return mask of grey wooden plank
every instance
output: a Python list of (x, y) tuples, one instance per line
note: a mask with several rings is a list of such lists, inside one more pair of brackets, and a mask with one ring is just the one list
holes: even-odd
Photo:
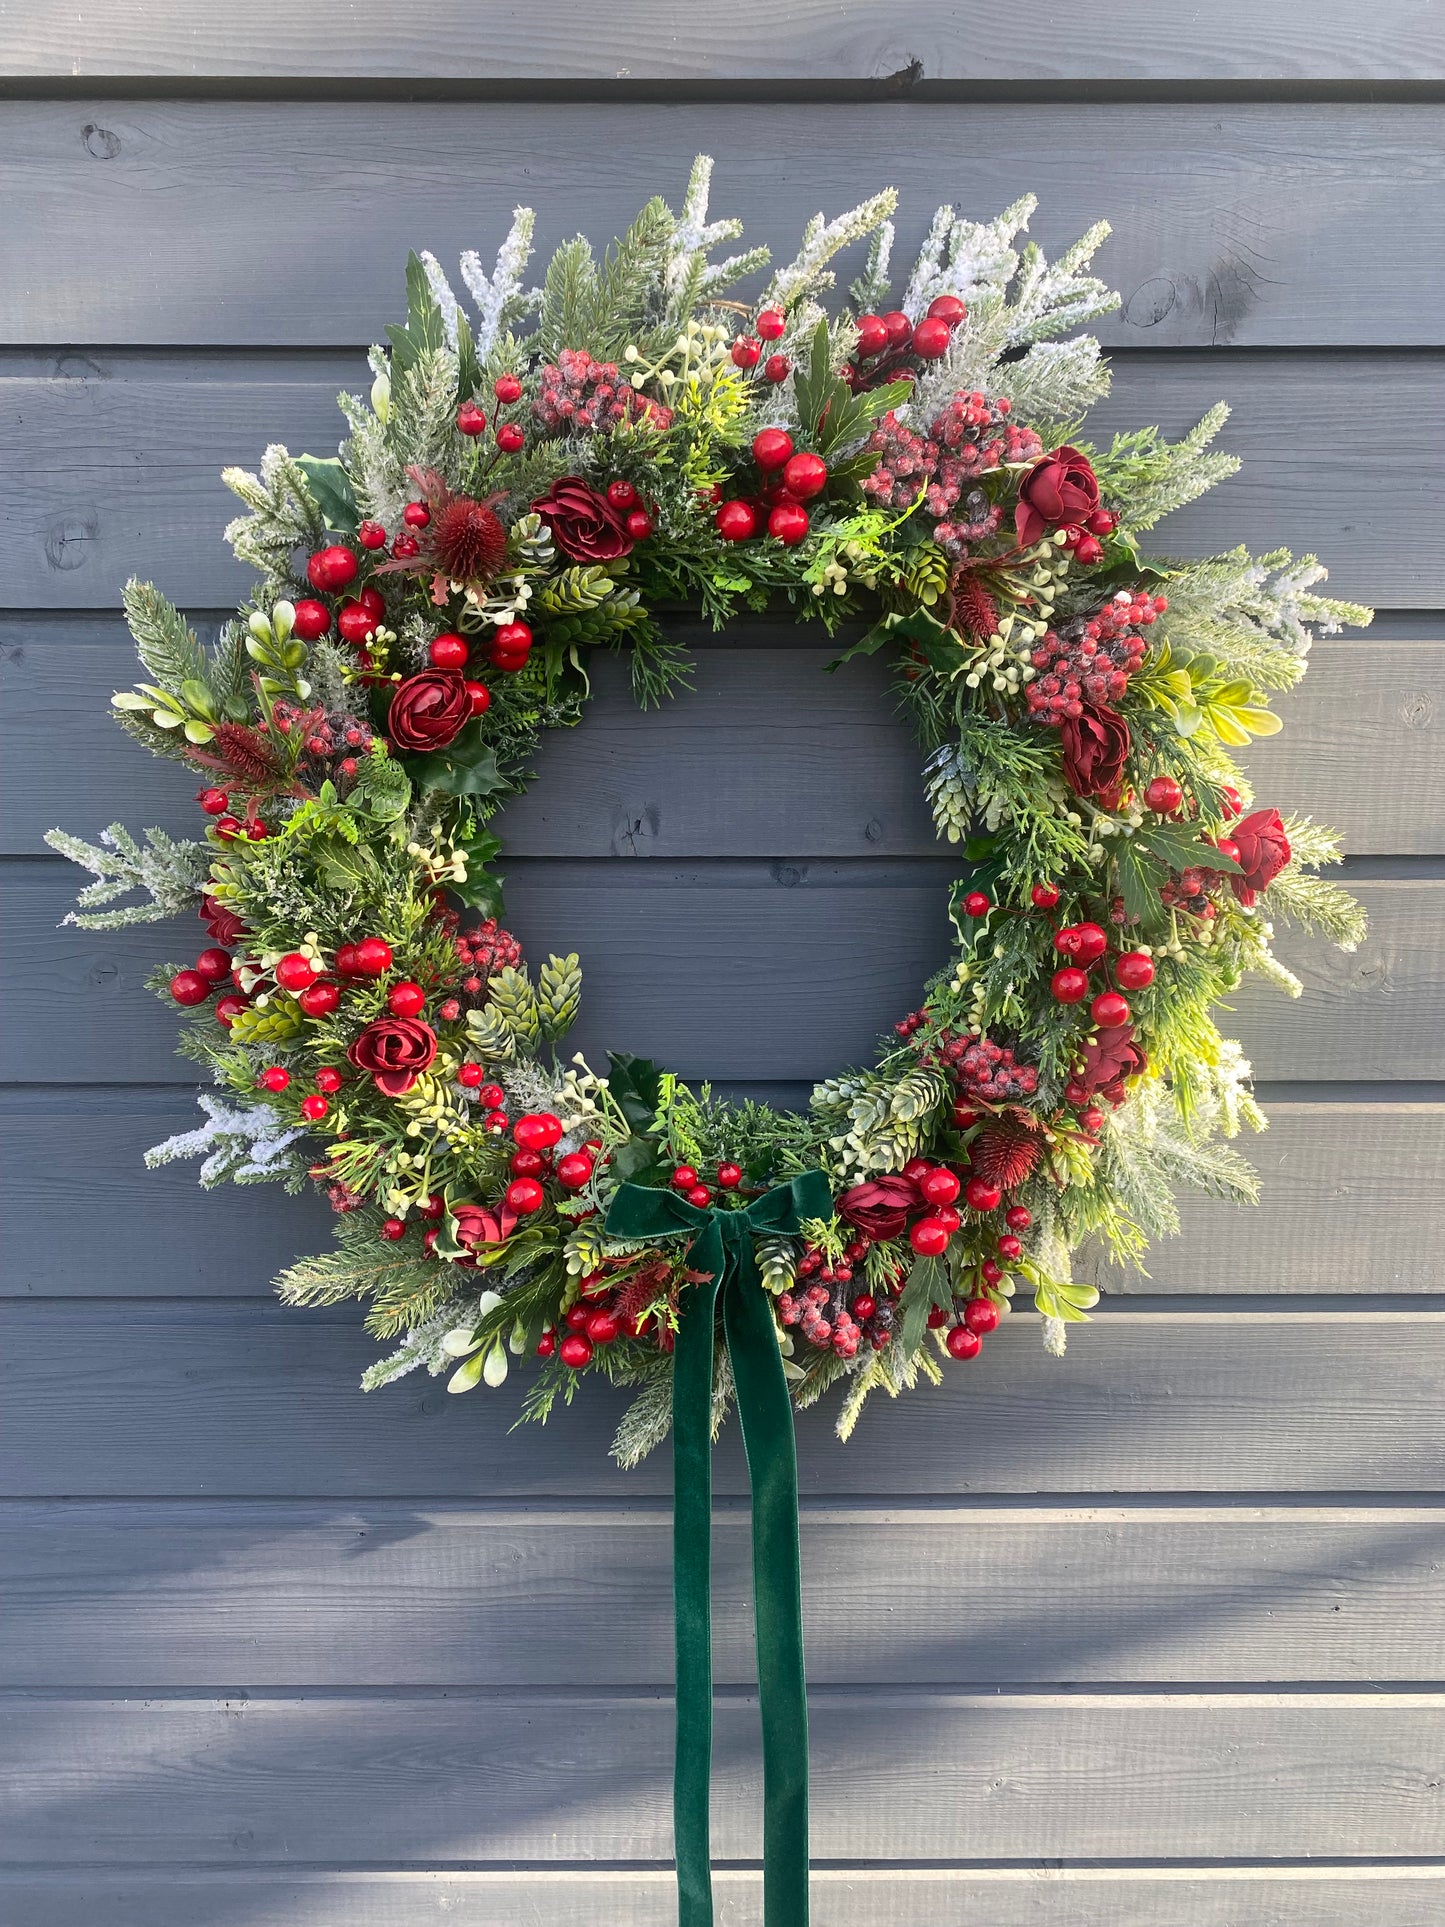
[[(128, 1097), (122, 1086), (110, 1091), (16, 1093), (0, 1121), (0, 1297), (270, 1297), (272, 1275), (301, 1251), (327, 1248), (333, 1218), (314, 1194), (296, 1200), (266, 1186), (199, 1188), (194, 1161), (144, 1170), (143, 1151), (175, 1132), (193, 1129), (200, 1115), (182, 1089), (130, 1095), (131, 1111), (98, 1101)], [(1109, 1292), (1152, 1295), (1237, 1293), (1370, 1295), (1438, 1292), (1444, 1287), (1434, 1183), (1445, 1157), (1445, 1105), (1274, 1101), (1267, 1135), (1242, 1139), (1240, 1146), (1262, 1174), (1263, 1198), (1257, 1210), (1206, 1199), (1183, 1200), (1184, 1234), (1153, 1247), (1147, 1275), (1100, 1266), (1093, 1273)], [(65, 1101), (41, 1110), (39, 1096)]]
[[(428, 246), (450, 267), (464, 247), (494, 253), (513, 204), (535, 207), (541, 251), (581, 229), (602, 246), (654, 191), (679, 202), (697, 150), (718, 156), (714, 204), (789, 258), (803, 223), (819, 207), (836, 213), (890, 182), (901, 191), (897, 260), (916, 247), (938, 202), (949, 199), (982, 220), (1032, 190), (1043, 202), (1034, 230), (1053, 251), (1105, 215), (1115, 226), (1102, 268), (1126, 301), (1107, 338), (1163, 346), (1440, 343), (1441, 135), (1434, 106), (1351, 103), (1086, 102), (1068, 94), (1045, 102), (873, 103), (511, 103), (121, 100), (10, 101), (0, 122), (0, 167), (11, 273), (0, 293), (0, 340), (21, 343), (338, 343), (373, 337), (393, 318), (406, 248)], [(1148, 64), (1161, 18), (1183, 19), (1187, 9), (1152, 7), (1149, 33), (1115, 41), (1089, 17), (1087, 45)], [(1379, 43), (1375, 31), (1348, 35), (1350, 78), (1360, 80)], [(69, 275), (51, 237), (61, 226), (88, 274)], [(800, 13), (770, 14), (768, 68), (777, 42)], [(315, 274), (319, 205), (326, 206), (325, 274)], [(355, 15), (330, 49), (341, 60), (356, 43)], [(1026, 38), (1048, 46), (1070, 17), (1055, 10), (1048, 35)], [(1257, 58), (1262, 34), (1251, 24), (1238, 46)], [(891, 37), (898, 6), (869, 13)], [(775, 165), (780, 127), (786, 126), (787, 166)], [(365, 236), (362, 245), (329, 245), (329, 236)], [(526, 44), (545, 23), (527, 18)]]
[[(0, 1841), (13, 1859), (100, 1859), (114, 1864), (308, 1861), (333, 1865), (662, 1860), (669, 1852), (672, 1705), (666, 1698), (601, 1696), (575, 1675), (561, 1655), (562, 1693), (200, 1700), (10, 1699), (0, 1703), (9, 1772), (0, 1794)], [(869, 1694), (824, 1687), (811, 1694), (812, 1852), (822, 1861), (1355, 1856), (1426, 1856), (1437, 1849), (1443, 1694)], [(713, 1852), (724, 1862), (755, 1854), (759, 1813), (754, 1704), (724, 1699), (714, 1718)]]
[[(337, 446), (342, 422), (333, 402), (339, 380), (364, 387), (364, 361), (346, 355), (313, 361), (200, 357), (112, 358), (96, 353), (70, 359), (56, 377), (12, 373), (0, 379), (0, 432), (10, 456), (0, 477), (0, 579), (8, 608), (115, 608), (121, 583), (132, 573), (157, 581), (176, 602), (222, 608), (246, 593), (250, 577), (220, 541), (236, 503), (218, 479), (225, 463), (255, 464), (271, 440), (325, 454)], [(1182, 433), (1223, 396), (1236, 408), (1224, 443), (1246, 461), (1245, 471), (1162, 524), (1153, 546), (1177, 554), (1210, 553), (1246, 540), (1259, 549), (1283, 545), (1324, 555), (1337, 593), (1357, 599), (1420, 608), (1445, 605), (1445, 559), (1435, 536), (1434, 503), (1445, 480), (1445, 456), (1419, 426), (1445, 410), (1445, 357), (1395, 353), (1330, 356), (1242, 351), (1225, 359), (1205, 353), (1120, 358), (1113, 394), (1089, 416), (1089, 434), (1105, 440), (1118, 429), (1160, 423), (1168, 433)], [(1352, 444), (1349, 463), (1339, 461), (1340, 396), (1372, 430)]]
[[(548, 1687), (565, 1651), (569, 1676), (595, 1687), (667, 1687), (671, 1669), (670, 1510), (450, 1508), (416, 1504), (232, 1504), (212, 1500), (175, 1505), (0, 1504), (0, 1686), (157, 1693), (246, 1683), (248, 1687)], [(802, 1532), (806, 1639), (814, 1685), (1054, 1684), (1414, 1681), (1445, 1635), (1445, 1508), (1110, 1505), (1041, 1510), (979, 1506), (924, 1510), (807, 1508)], [(742, 1506), (721, 1511), (714, 1534), (714, 1673), (720, 1686), (748, 1685), (754, 1675), (748, 1518)], [(886, 1636), (859, 1646), (858, 1627), (886, 1628)]]
[[(520, 859), (506, 868), (508, 920), (534, 956), (580, 949), (586, 974), (582, 1018), (570, 1041), (600, 1062), (608, 1048), (650, 1053), (683, 1076), (765, 1080), (816, 1079), (872, 1054), (876, 1034), (915, 1002), (923, 983), (949, 954), (944, 887), (955, 867), (947, 857), (905, 864), (701, 861), (691, 864)], [(199, 925), (140, 926), (98, 934), (60, 926), (80, 874), (61, 862), (10, 862), (0, 870), (9, 913), (0, 944), (7, 979), (30, 1021), (8, 1026), (0, 1045), (0, 1077), (21, 1082), (191, 1082), (188, 1068), (173, 1057), (174, 1014), (143, 987), (158, 962), (190, 960), (201, 943)], [(1267, 987), (1243, 990), (1228, 1028), (1242, 1039), (1259, 1077), (1428, 1080), (1445, 1074), (1438, 959), (1445, 941), (1445, 879), (1351, 879), (1372, 918), (1370, 935), (1355, 954), (1292, 936), (1279, 940), (1280, 955), (1305, 981), (1307, 995), (1294, 1001)]]
[[(1445, 1433), (1445, 1313), (1368, 1306), (1189, 1310), (1112, 1299), (1072, 1335), (1065, 1362), (1044, 1354), (1034, 1318), (1022, 1313), (973, 1366), (950, 1368), (941, 1387), (869, 1405), (848, 1448), (832, 1438), (833, 1411), (816, 1408), (799, 1419), (802, 1488), (809, 1494), (884, 1494), (1179, 1492), (1415, 1493), (1437, 1490)], [(356, 1380), (378, 1353), (353, 1308), (308, 1314), (268, 1304), (130, 1302), (75, 1304), (8, 1302), (0, 1307), (0, 1491), (13, 1497), (92, 1496), (582, 1497), (668, 1491), (671, 1470), (660, 1455), (623, 1475), (605, 1457), (625, 1397), (597, 1384), (545, 1427), (513, 1431), (527, 1375), (520, 1370), (501, 1392), (458, 1398), (420, 1374), (363, 1397)], [(718, 1450), (718, 1491), (746, 1489), (732, 1427)]]
[[(631, 698), (626, 660), (598, 651), (591, 668), (594, 695), (584, 726), (551, 736), (542, 748), (533, 789), (510, 806), (500, 824), (507, 855), (910, 856), (937, 848), (913, 738), (895, 711), (886, 663), (861, 659), (825, 675), (838, 647), (778, 647), (767, 633), (742, 623), (725, 645), (699, 653), (694, 689), (657, 711), (639, 714)], [(1280, 701), (1286, 729), (1247, 757), (1262, 795), (1344, 827), (1352, 854), (1445, 854), (1445, 794), (1436, 780), (1439, 712), (1445, 707), (1445, 642), (1394, 642), (1382, 637), (1317, 643), (1305, 682)], [(101, 644), (18, 619), (0, 644), (0, 852), (33, 854), (54, 823), (153, 822), (180, 835), (197, 832), (196, 778), (177, 763), (142, 755), (118, 727), (102, 696), (137, 674), (130, 640), (118, 623)], [(1365, 768), (1389, 769), (1390, 781), (1361, 785)]]
[[(817, 1927), (1008, 1927), (1241, 1927), (1357, 1927), (1367, 1919), (1398, 1927), (1439, 1927), (1445, 1872), (1438, 1863), (1339, 1866), (1303, 1864), (1244, 1867), (1213, 1862), (1206, 1866), (1036, 1866), (934, 1869), (893, 1866), (813, 1870), (811, 1915)], [(430, 1872), (240, 1870), (167, 1870), (0, 1871), (0, 1888), (11, 1927), (74, 1927), (78, 1919), (102, 1919), (108, 1927), (339, 1927), (407, 1927), (439, 1913), (453, 1927), (539, 1927), (564, 1917), (576, 1927), (674, 1927), (677, 1900), (671, 1872), (651, 1869)], [(756, 1920), (761, 1901), (760, 1877), (744, 1870), (718, 1869), (713, 1880), (723, 1919)]]
[(650, 0), (621, 0), (602, 24), (589, 9), (568, 3), (537, 17), (495, 4), (466, 6), (462, 0), (423, 0), (395, 24), (338, 0), (321, 0), (299, 13), (275, 0), (260, 0), (236, 20), (214, 17), (133, 0), (107, 0), (87, 10), (82, 25), (34, 0), (12, 0), (2, 75), (57, 80), (133, 77), (527, 81), (873, 81), (903, 89), (937, 81), (1156, 79), (1436, 79), (1445, 69), (1445, 44), (1431, 10), (1391, 0), (1373, 15), (1367, 37), (1344, 0), (1321, 0), (1304, 35), (1287, 0), (1221, 0), (1205, 23), (1194, 8), (1178, 4), (1152, 7), (1147, 36), (1127, 0), (1099, 0), (1085, 23), (1054, 9), (1043, 32), (1029, 16), (979, 16), (963, 33), (957, 10), (945, 0), (903, 0), (882, 11), (857, 0), (792, 6), (781, 16), (755, 0), (741, 0), (722, 32), (708, 16), (680, 16)]

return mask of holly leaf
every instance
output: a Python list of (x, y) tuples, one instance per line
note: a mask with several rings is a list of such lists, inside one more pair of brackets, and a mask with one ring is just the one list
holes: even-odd
[(649, 1130), (653, 1124), (661, 1101), (663, 1073), (654, 1061), (627, 1053), (609, 1053), (608, 1087), (630, 1127), (636, 1132)]
[(469, 835), (457, 837), (456, 842), (466, 857), (467, 876), (464, 882), (450, 884), (450, 893), (469, 907), (480, 910), (485, 915), (500, 918), (504, 913), (502, 880), (486, 867), (500, 853), (501, 841), (489, 831), (477, 827)]
[(1196, 831), (1165, 824), (1144, 826), (1136, 832), (1133, 842), (1144, 847), (1169, 868), (1178, 871), (1192, 867), (1242, 875), (1243, 871), (1239, 863), (1214, 847), (1201, 841)]
[(1128, 841), (1119, 840), (1115, 850), (1116, 868), (1120, 892), (1128, 918), (1140, 920), (1148, 918), (1160, 909), (1159, 889), (1167, 877), (1167, 867), (1157, 861), (1136, 839)]
[(400, 759), (417, 789), (428, 789), (454, 795), (489, 796), (509, 787), (498, 769), (494, 750), (483, 742), (480, 723), (473, 721), (445, 750)]
[(642, 1135), (634, 1135), (626, 1140), (612, 1155), (610, 1167), (611, 1172), (622, 1181), (641, 1182), (660, 1170), (659, 1148), (656, 1140)]
[(949, 675), (962, 662), (963, 656), (953, 632), (924, 609), (918, 608), (906, 613), (895, 612), (885, 616), (828, 667), (830, 671), (859, 656), (871, 656), (886, 646), (907, 643), (918, 649), (933, 668)]
[(319, 458), (304, 454), (296, 458), (297, 465), (305, 475), (308, 487), (322, 512), (327, 528), (340, 533), (354, 534), (359, 527), (360, 513), (350, 478), (338, 458)]

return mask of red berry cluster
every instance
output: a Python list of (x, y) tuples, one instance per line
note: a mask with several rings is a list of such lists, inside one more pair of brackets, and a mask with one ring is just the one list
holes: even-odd
[(730, 356), (735, 366), (744, 371), (753, 369), (762, 361), (762, 378), (776, 385), (785, 380), (791, 371), (792, 363), (786, 354), (779, 352), (764, 357), (764, 343), (780, 339), (786, 329), (786, 317), (782, 311), (775, 309), (764, 309), (755, 317), (753, 334), (739, 335), (731, 345)]
[(854, 360), (845, 368), (843, 377), (854, 390), (871, 388), (917, 372), (919, 364), (937, 360), (947, 353), (954, 331), (967, 317), (967, 307), (957, 296), (945, 295), (936, 298), (916, 324), (901, 309), (881, 316), (868, 312), (857, 318), (857, 348)]
[(489, 917), (469, 932), (456, 931), (453, 941), (459, 962), (468, 973), (461, 987), (470, 997), (484, 996), (487, 978), (505, 968), (520, 966), (523, 960), (523, 949), (518, 939), (499, 925), (496, 917)]
[(1036, 1094), (1040, 1074), (1036, 1065), (1017, 1063), (1012, 1047), (1000, 1045), (987, 1036), (975, 1037), (947, 1037), (940, 1042), (937, 1058), (951, 1069), (960, 1097), (996, 1104), (1018, 1101)]
[(811, 520), (804, 504), (821, 494), (828, 484), (828, 468), (818, 455), (805, 451), (795, 452), (792, 437), (782, 428), (763, 429), (752, 441), (752, 456), (761, 476), (756, 496), (721, 501), (716, 507), (715, 526), (725, 542), (741, 542), (758, 534), (766, 522), (767, 533), (785, 546), (794, 546), (808, 535)]
[(324, 780), (332, 780), (343, 794), (357, 773), (360, 759), (370, 753), (375, 738), (369, 728), (350, 714), (331, 714), (319, 709), (304, 710), (278, 699), (273, 706), (272, 724), (281, 734), (300, 734), (302, 751), (299, 774), (315, 788)]
[(644, 419), (661, 432), (671, 424), (672, 410), (634, 390), (615, 362), (597, 362), (585, 349), (560, 349), (557, 363), (544, 365), (540, 372), (540, 391), (532, 406), (533, 416), (549, 430), (588, 432), (615, 426), (631, 420)]

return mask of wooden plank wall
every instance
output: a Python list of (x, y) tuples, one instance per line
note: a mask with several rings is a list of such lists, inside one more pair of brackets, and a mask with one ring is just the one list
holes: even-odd
[[(1238, 1020), (1273, 1111), (1260, 1213), (1190, 1204), (1187, 1232), (1051, 1362), (1026, 1317), (937, 1393), (872, 1413), (843, 1450), (814, 1416), (801, 1424), (821, 1927), (1421, 1927), (1442, 1917), (1445, 1317), (1436, 1198), (1445, 1107), (1445, 793), (1438, 772), (1445, 655), (1442, 13), (1433, 0), (1099, 3), (970, 10), (936, 0), (690, 9), (477, 4), (192, 6), (119, 0), (81, 10), (10, 0), (0, 54), (0, 626), (5, 980), (0, 1504), (0, 1913), (14, 1927), (331, 1927), (669, 1920), (667, 1466), (621, 1475), (604, 1458), (616, 1407), (595, 1394), (543, 1432), (513, 1435), (514, 1392), (456, 1401), (428, 1381), (362, 1399), (355, 1381), (371, 1350), (351, 1309), (303, 1317), (268, 1299), (272, 1270), (327, 1235), (323, 1210), (256, 1191), (203, 1198), (183, 1168), (147, 1176), (140, 1152), (193, 1114), (169, 1019), (139, 986), (164, 937), (57, 929), (77, 878), (38, 845), (45, 827), (188, 822), (190, 784), (131, 750), (103, 713), (129, 662), (117, 591), (130, 568), (154, 575), (208, 626), (237, 591), (217, 470), (279, 437), (324, 453), (339, 433), (331, 399), (398, 302), (404, 249), (493, 245), (514, 201), (536, 204), (544, 245), (581, 227), (602, 240), (655, 188), (678, 192), (698, 147), (718, 156), (717, 205), (776, 243), (888, 179), (904, 190), (904, 248), (944, 197), (985, 215), (1032, 187), (1049, 246), (1110, 215), (1117, 392), (1100, 417), (1181, 426), (1223, 394), (1246, 472), (1165, 532), (1180, 553), (1240, 541), (1319, 547), (1341, 592), (1381, 607), (1374, 631), (1327, 642), (1256, 767), (1269, 793), (1342, 822), (1374, 928), (1358, 956), (1303, 953), (1304, 1004), (1241, 997)], [(586, 728), (545, 748), (542, 785), (505, 822), (514, 920), (532, 946), (586, 947), (586, 1041), (657, 1051), (681, 1070), (787, 1098), (867, 1044), (943, 953), (942, 881), (909, 745), (869, 664), (827, 679), (817, 639), (758, 623), (701, 649), (697, 694), (643, 723), (607, 669)], [(724, 1919), (756, 1922), (756, 1795), (740, 1467), (733, 1439), (719, 1453), (718, 1830)]]

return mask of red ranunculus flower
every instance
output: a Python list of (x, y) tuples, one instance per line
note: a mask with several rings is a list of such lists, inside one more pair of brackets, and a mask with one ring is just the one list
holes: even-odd
[(1047, 454), (1022, 478), (1015, 514), (1015, 524), (1018, 541), (1028, 547), (1044, 535), (1060, 527), (1081, 526), (1099, 506), (1099, 484), (1086, 456), (1077, 448), (1065, 445)]
[(890, 1240), (901, 1235), (911, 1214), (919, 1210), (924, 1201), (916, 1184), (900, 1175), (890, 1174), (852, 1186), (838, 1198), (837, 1205), (838, 1215), (874, 1241)]
[(383, 1017), (373, 1021), (353, 1040), (346, 1053), (354, 1067), (370, 1074), (380, 1090), (393, 1097), (405, 1094), (434, 1060), (437, 1047), (436, 1035), (429, 1025), (419, 1019)]
[(199, 914), (213, 942), (232, 950), (240, 938), (250, 933), (241, 918), (230, 908), (220, 903), (212, 895), (206, 894), (202, 896)]
[(1078, 796), (1097, 798), (1110, 808), (1118, 799), (1131, 740), (1126, 720), (1107, 706), (1083, 704), (1079, 718), (1065, 718), (1060, 727), (1065, 779)]
[(1242, 876), (1230, 874), (1229, 881), (1237, 900), (1246, 907), (1254, 904), (1258, 892), (1265, 890), (1290, 861), (1291, 849), (1282, 820), (1276, 808), (1257, 811), (1230, 826), (1228, 834), (1238, 848)]
[(1071, 1082), (1081, 1085), (1088, 1096), (1101, 1096), (1117, 1107), (1125, 1098), (1125, 1079), (1141, 1074), (1147, 1067), (1147, 1055), (1135, 1039), (1133, 1025), (1127, 1022), (1123, 1025), (1097, 1031), (1091, 1041), (1083, 1046), (1080, 1057), (1071, 1070)]
[(635, 543), (627, 532), (623, 515), (579, 478), (565, 477), (555, 482), (547, 494), (533, 501), (530, 507), (547, 522), (557, 548), (571, 560), (585, 564), (612, 561), (629, 554)]
[(400, 750), (413, 753), (444, 749), (454, 740), (472, 713), (464, 676), (457, 670), (429, 669), (405, 678), (395, 689), (388, 712), (387, 732), (393, 744)]
[(504, 1241), (515, 1228), (518, 1221), (517, 1214), (503, 1204), (494, 1210), (474, 1204), (462, 1204), (449, 1207), (456, 1226), (457, 1241), (469, 1248), (482, 1244), (498, 1244)]

